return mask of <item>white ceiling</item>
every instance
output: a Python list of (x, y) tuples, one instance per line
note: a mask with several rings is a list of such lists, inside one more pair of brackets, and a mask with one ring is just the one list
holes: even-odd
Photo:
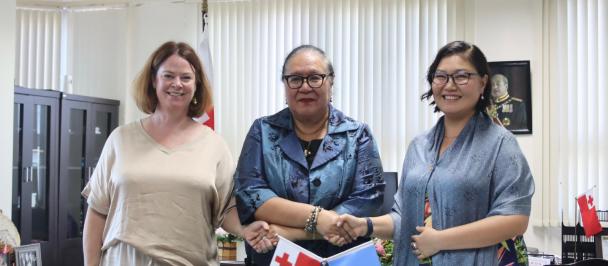
[(202, 0), (16, 0), (17, 6), (38, 7), (80, 7), (103, 6), (126, 5), (135, 5), (149, 3), (156, 3), (160, 2), (171, 3), (181, 3), (202, 2)]

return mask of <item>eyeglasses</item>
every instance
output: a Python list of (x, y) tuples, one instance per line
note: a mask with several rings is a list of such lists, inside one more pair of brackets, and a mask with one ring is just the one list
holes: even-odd
[(457, 72), (452, 74), (448, 74), (443, 72), (435, 72), (433, 76), (432, 84), (439, 86), (443, 86), (446, 85), (449, 81), (450, 77), (451, 77), (454, 83), (458, 85), (466, 85), (468, 82), (471, 76), (475, 75), (479, 76), (479, 74), (477, 73), (463, 72)]
[(318, 88), (322, 86), (326, 77), (333, 76), (333, 72), (328, 74), (313, 74), (305, 77), (298, 75), (284, 75), (282, 79), (286, 81), (287, 86), (291, 89), (297, 89), (301, 88), (305, 80), (310, 88)]

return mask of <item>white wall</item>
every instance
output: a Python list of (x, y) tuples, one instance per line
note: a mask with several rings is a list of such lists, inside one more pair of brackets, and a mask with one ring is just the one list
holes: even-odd
[(15, 51), (16, 0), (4, 0), (0, 2), (0, 42), (0, 125), (6, 126), (0, 135), (0, 146), (4, 150), (0, 154), (0, 209), (6, 216), (10, 217), (12, 198), (12, 151), (12, 146), (13, 142), (12, 135), (12, 130), (7, 130), (6, 125), (12, 129), (13, 119), (14, 98), (13, 93), (15, 59), (14, 55)]
[(126, 9), (115, 9), (115, 10), (80, 12), (68, 12), (72, 30), (68, 36), (68, 58), (72, 60), (68, 62), (68, 73), (72, 73), (74, 92), (83, 95), (116, 99), (122, 98), (124, 93), (126, 70), (127, 41), (126, 26), (128, 21)]
[(134, 6), (129, 8), (129, 19), (127, 35), (128, 37), (127, 51), (128, 55), (127, 76), (126, 85), (129, 91), (125, 94), (125, 100), (120, 102), (125, 106), (124, 119), (125, 122), (132, 121), (144, 116), (137, 108), (132, 99), (130, 91), (132, 82), (140, 71), (145, 62), (153, 51), (164, 42), (171, 40), (185, 42), (189, 44), (196, 49), (197, 45), (198, 14), (200, 11), (198, 4), (194, 3), (150, 3), (139, 6)]
[(561, 255), (561, 231), (557, 228), (548, 228), (542, 227), (542, 184), (545, 176), (543, 170), (543, 105), (543, 101), (550, 97), (543, 97), (544, 88), (547, 84), (542, 80), (543, 66), (543, 1), (514, 0), (507, 1), (497, 0), (472, 0), (467, 2), (467, 9), (470, 13), (467, 17), (465, 38), (480, 47), (490, 61), (530, 60), (532, 84), (532, 111), (533, 135), (518, 135), (517, 138), (530, 166), (536, 185), (536, 191), (533, 198), (530, 225), (524, 238), (528, 246), (536, 247), (542, 251)]
[(73, 93), (83, 95), (115, 99), (120, 100), (120, 125), (129, 122), (144, 116), (136, 107), (131, 96), (132, 82), (141, 69), (150, 54), (161, 44), (170, 40), (186, 42), (196, 48), (199, 6), (195, 3), (147, 3), (140, 5), (132, 5), (123, 9), (118, 9), (101, 11), (73, 12), (69, 14), (71, 33), (68, 43), (68, 51), (70, 60), (68, 64), (68, 74), (73, 76)]

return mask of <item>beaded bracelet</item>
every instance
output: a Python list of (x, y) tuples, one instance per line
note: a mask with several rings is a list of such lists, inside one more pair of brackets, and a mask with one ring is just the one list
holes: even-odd
[(315, 206), (310, 215), (307, 219), (306, 222), (304, 229), (305, 232), (314, 234), (316, 231), (316, 227), (317, 223), (318, 215), (322, 208), (319, 206)]

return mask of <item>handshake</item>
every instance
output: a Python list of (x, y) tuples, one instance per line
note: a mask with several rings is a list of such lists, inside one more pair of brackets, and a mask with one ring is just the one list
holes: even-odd
[(273, 249), (278, 242), (278, 234), (292, 241), (303, 240), (307, 240), (324, 239), (337, 246), (341, 246), (352, 242), (361, 237), (370, 235), (373, 229), (370, 219), (360, 218), (347, 214), (340, 215), (335, 212), (330, 210), (326, 210), (316, 207), (307, 221), (304, 229), (282, 225), (272, 224), (262, 221), (257, 221), (250, 224), (243, 229), (243, 237), (256, 252), (261, 253), (265, 253)]

